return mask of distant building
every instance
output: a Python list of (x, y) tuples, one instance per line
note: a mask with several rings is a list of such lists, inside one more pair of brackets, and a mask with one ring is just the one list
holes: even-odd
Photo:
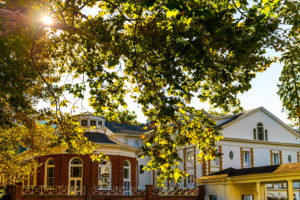
[[(130, 125), (108, 122), (99, 116), (95, 116), (91, 113), (84, 113), (74, 117), (79, 120), (81, 126), (85, 127), (86, 131), (85, 135), (93, 142), (101, 144), (101, 146), (98, 150), (108, 155), (109, 159), (98, 163), (91, 161), (88, 155), (84, 156), (80, 156), (66, 153), (63, 149), (57, 148), (53, 154), (39, 157), (38, 159), (41, 166), (31, 178), (27, 180), (27, 185), (42, 185), (49, 186), (53, 185), (80, 186), (91, 184), (101, 189), (110, 189), (116, 187), (123, 187), (125, 193), (132, 187), (139, 187), (143, 188), (147, 185), (151, 184), (155, 185), (155, 174), (151, 171), (144, 171), (143, 167), (147, 165), (149, 158), (142, 159), (137, 156), (140, 148), (144, 142), (140, 135), (145, 133), (144, 125)], [(191, 188), (196, 186), (196, 179), (230, 168), (236, 169), (248, 169), (265, 166), (300, 162), (300, 138), (299, 134), (268, 111), (261, 107), (235, 115), (216, 118), (212, 117), (222, 129), (224, 139), (218, 142), (217, 145), (219, 152), (223, 154), (220, 158), (200, 163), (196, 162), (196, 155), (199, 153), (195, 146), (189, 146), (179, 149), (179, 153), (182, 157), (183, 161), (180, 166), (182, 170), (188, 171), (189, 175), (181, 182), (176, 185), (173, 183), (167, 185), (171, 187), (174, 186)], [(287, 185), (282, 183), (279, 184), (270, 184), (266, 186), (270, 195), (283, 192), (282, 191)], [(207, 198), (215, 199), (215, 195), (219, 196), (213, 187), (207, 190)], [(299, 199), (299, 190), (295, 190), (297, 198)], [(95, 129), (89, 129), (90, 125), (96, 127)], [(202, 184), (206, 184), (205, 181), (197, 181)], [(294, 187), (299, 187), (299, 184), (294, 183)]]

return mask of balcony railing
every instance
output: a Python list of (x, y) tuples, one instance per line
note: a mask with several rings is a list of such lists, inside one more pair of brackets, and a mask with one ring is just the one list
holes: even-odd
[(128, 190), (129, 189), (125, 189), (122, 187), (116, 187), (108, 189), (103, 189), (99, 188), (96, 186), (94, 186), (93, 189), (93, 195), (109, 195), (113, 196), (134, 195), (144, 195), (146, 194), (146, 190), (144, 188), (136, 187), (132, 187)]
[(50, 187), (40, 186), (32, 186), (24, 185), (22, 189), (22, 194), (24, 195), (28, 194), (33, 195), (63, 195), (78, 196), (85, 195), (86, 191), (86, 187), (85, 186), (81, 187), (71, 186), (73, 187), (65, 186), (54, 186)]
[(161, 195), (172, 196), (195, 196), (199, 195), (199, 188), (177, 188), (168, 187), (164, 188), (154, 188), (154, 190), (153, 194), (156, 195), (163, 196)]

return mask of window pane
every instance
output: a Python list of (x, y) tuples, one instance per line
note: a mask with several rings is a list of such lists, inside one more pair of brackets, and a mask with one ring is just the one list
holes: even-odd
[(72, 164), (82, 164), (81, 160), (77, 158), (76, 158), (72, 160), (71, 163)]
[(47, 177), (54, 177), (54, 168), (52, 167), (48, 167), (47, 170)]
[(128, 161), (125, 161), (124, 164), (124, 166), (129, 166), (129, 165)]
[(140, 174), (144, 174), (144, 169), (143, 171), (144, 166), (142, 165), (140, 165)]
[(90, 126), (96, 126), (96, 121), (95, 120), (91, 120), (90, 122)]
[(98, 184), (98, 187), (101, 188), (109, 188), (110, 184), (110, 167), (106, 166), (99, 166)]
[(87, 122), (88, 124), (87, 120), (81, 120), (81, 126), (87, 126)]
[(47, 165), (54, 165), (55, 163), (54, 164), (54, 159), (50, 159), (49, 161), (48, 159)]
[(54, 178), (49, 178), (48, 176), (47, 181), (47, 186), (49, 187), (50, 186), (54, 186)]
[(124, 179), (129, 179), (129, 169), (128, 168), (124, 168)]
[(73, 180), (70, 181), (70, 186), (73, 187), (75, 186), (75, 181)]
[(82, 171), (82, 167), (71, 167), (71, 177), (81, 177)]

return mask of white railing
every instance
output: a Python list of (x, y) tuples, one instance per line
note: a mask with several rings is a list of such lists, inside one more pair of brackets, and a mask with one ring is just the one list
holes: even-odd
[(57, 186), (48, 187), (42, 186), (32, 186), (25, 185), (22, 189), (22, 194), (41, 195), (69, 195), (71, 196), (84, 195), (86, 191), (86, 189), (85, 187), (81, 187)]
[(154, 188), (153, 194), (156, 195), (162, 196), (162, 195), (179, 196), (195, 196), (199, 195), (199, 189), (197, 188), (180, 188), (167, 187), (163, 188)]
[(116, 187), (108, 189), (105, 189), (99, 188), (96, 186), (94, 186), (93, 189), (93, 195), (107, 195), (116, 196), (120, 196), (127, 195), (125, 196), (132, 195), (146, 195), (146, 190), (144, 188), (136, 187), (131, 187), (130, 190), (124, 190), (124, 188), (122, 187)]

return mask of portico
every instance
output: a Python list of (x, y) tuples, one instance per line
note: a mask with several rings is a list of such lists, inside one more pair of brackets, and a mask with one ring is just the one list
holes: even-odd
[(296, 183), (300, 181), (300, 163), (292, 163), (290, 164), (275, 165), (267, 166), (250, 168), (238, 169), (229, 168), (209, 176), (202, 177), (196, 180), (199, 185), (205, 185), (206, 199), (212, 199), (212, 198), (220, 200), (267, 200), (267, 195), (273, 194), (271, 189), (269, 192), (268, 188), (277, 183), (281, 183), (282, 186), (288, 186), (277, 190), (286, 194), (285, 196), (289, 200), (299, 199), (299, 189), (294, 190), (293, 185), (298, 187)]

